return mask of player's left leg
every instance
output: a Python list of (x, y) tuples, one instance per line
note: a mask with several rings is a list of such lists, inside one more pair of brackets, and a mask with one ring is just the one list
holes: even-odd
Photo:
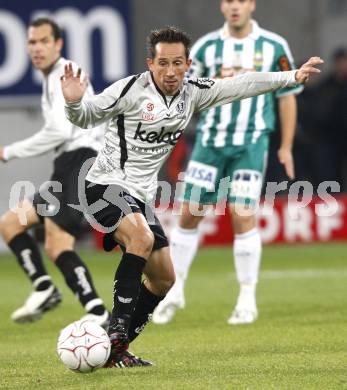
[(94, 286), (91, 275), (86, 265), (74, 250), (75, 240), (74, 236), (64, 230), (59, 226), (50, 218), (45, 218), (45, 231), (46, 235), (45, 242), (45, 248), (48, 255), (62, 273), (67, 284), (87, 313), (82, 319), (93, 321), (104, 327), (108, 326), (109, 314), (103, 303), (102, 299), (98, 295)]
[(142, 283), (138, 300), (129, 330), (128, 335), (130, 342), (134, 340), (143, 330), (147, 324), (151, 319), (153, 311), (159, 303), (166, 295), (174, 283), (175, 277), (173, 266), (171, 261), (169, 247), (167, 246), (153, 251), (147, 262), (144, 271), (145, 279)]
[[(121, 368), (148, 365), (152, 365), (151, 363), (145, 362), (133, 355), (127, 352), (129, 342), (128, 333), (135, 314), (135, 310), (141, 291), (141, 281), (143, 272), (147, 262), (151, 254), (154, 242), (154, 236), (150, 229), (144, 216), (141, 212), (137, 211), (124, 216), (117, 216), (120, 221), (113, 235), (115, 241), (121, 245), (123, 250), (123, 256), (117, 268), (114, 279), (113, 304), (112, 313), (108, 332), (111, 343), (111, 353), (105, 367), (117, 367)], [(131, 195), (126, 195), (129, 201)]]
[[(170, 289), (174, 282), (175, 277), (168, 246), (152, 251), (147, 261), (143, 271), (145, 278), (141, 285), (138, 298), (128, 331), (128, 342), (131, 343), (144, 329), (146, 325), (150, 322), (154, 309)], [(139, 358), (128, 351), (121, 351), (123, 352), (113, 354), (112, 359), (107, 363), (107, 367), (120, 367), (151, 366), (155, 363)]]
[[(116, 272), (114, 288), (114, 302), (109, 332), (112, 343), (112, 352), (106, 367), (122, 367), (149, 366), (154, 364), (137, 357), (126, 350), (128, 343), (133, 341), (142, 331), (150, 320), (155, 308), (172, 286), (175, 280), (175, 276), (170, 257), (168, 240), (158, 219), (151, 208), (137, 200), (137, 210), (131, 217), (127, 216), (122, 219), (114, 234), (115, 241), (121, 244), (123, 252), (122, 260)], [(144, 280), (141, 284), (141, 274), (145, 275)], [(130, 194), (125, 200), (131, 200)], [(132, 209), (136, 211), (135, 202)]]

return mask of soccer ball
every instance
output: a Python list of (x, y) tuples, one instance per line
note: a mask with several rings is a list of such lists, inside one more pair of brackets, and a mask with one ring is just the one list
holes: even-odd
[(76, 372), (86, 373), (92, 371), (105, 365), (109, 357), (111, 348), (109, 337), (104, 329), (96, 323), (89, 321), (80, 320), (72, 323), (63, 329), (60, 333), (57, 345), (57, 351), (60, 358), (65, 365), (70, 369)]

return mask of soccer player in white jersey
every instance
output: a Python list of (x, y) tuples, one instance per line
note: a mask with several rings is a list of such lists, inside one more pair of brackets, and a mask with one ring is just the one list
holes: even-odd
[[(199, 111), (270, 91), (303, 83), (312, 74), (320, 71), (314, 67), (323, 61), (314, 56), (297, 71), (262, 73), (251, 73), (231, 78), (219, 79), (184, 79), (191, 64), (189, 57), (189, 37), (177, 28), (169, 27), (154, 31), (148, 37), (150, 56), (147, 60), (149, 71), (120, 80), (104, 90), (101, 94), (89, 99), (82, 99), (88, 81), (81, 76), (81, 70), (75, 73), (71, 66), (67, 66), (61, 83), (66, 103), (66, 114), (72, 123), (83, 128), (87, 128), (106, 122), (105, 146), (99, 153), (83, 184), (86, 193), (81, 198), (82, 207), (86, 210), (87, 218), (105, 231), (104, 249), (111, 250), (118, 242), (124, 251), (114, 279), (113, 304), (109, 332), (112, 348), (107, 366), (111, 367), (145, 365), (127, 352), (128, 344), (142, 331), (149, 320), (154, 309), (173, 285), (175, 278), (170, 256), (167, 238), (151, 207), (156, 190), (157, 173), (182, 134), (194, 112)], [(145, 277), (141, 283), (143, 273)]]
[[(257, 319), (256, 291), (262, 248), (260, 235), (257, 229), (255, 213), (242, 213), (242, 204), (248, 206), (257, 203), (259, 199), (266, 166), (270, 132), (274, 130), (275, 122), (274, 97), (278, 98), (278, 103), (281, 128), (281, 145), (278, 151), (278, 157), (290, 179), (294, 179), (294, 167), (292, 153), (292, 147), (296, 123), (296, 100), (295, 95), (301, 91), (302, 86), (293, 86), (280, 89), (274, 93), (263, 95), (215, 108), (203, 113), (197, 127), (197, 134), (193, 151), (185, 175), (185, 191), (183, 196), (182, 211), (178, 225), (173, 230), (171, 236), (171, 255), (176, 275), (176, 282), (167, 297), (160, 303), (153, 316), (153, 323), (164, 324), (171, 321), (177, 309), (185, 307), (184, 287), (190, 267), (198, 249), (199, 241), (198, 225), (203, 219), (204, 215), (193, 215), (191, 208), (193, 203), (203, 205), (216, 204), (226, 198), (231, 216), (234, 233), (233, 253), (237, 279), (240, 287), (236, 306), (227, 322), (234, 325), (251, 323)], [(220, 6), (226, 22), (222, 28), (199, 39), (192, 49), (193, 64), (190, 72), (196, 77), (216, 77), (221, 78), (256, 71), (281, 71), (294, 69), (292, 56), (286, 41), (278, 35), (263, 29), (251, 18), (256, 5), (256, 0), (222, 0)], [(221, 191), (218, 184), (221, 178), (230, 178), (231, 190), (227, 193)]]
[[(32, 202), (26, 200), (18, 206), (21, 210), (9, 210), (0, 219), (0, 231), (5, 241), (18, 260), (19, 265), (32, 283), (34, 290), (24, 304), (12, 314), (12, 319), (19, 324), (37, 320), (47, 311), (58, 305), (62, 298), (59, 291), (52, 281), (45, 268), (37, 242), (26, 230), (40, 222), (45, 224), (45, 248), (48, 255), (62, 273), (67, 284), (87, 312), (83, 318), (94, 321), (103, 326), (107, 326), (109, 314), (94, 287), (89, 270), (74, 250), (75, 236), (80, 230), (83, 214), (67, 205), (78, 203), (77, 188), (77, 180), (81, 166), (84, 161), (95, 156), (102, 145), (103, 129), (98, 129), (94, 132), (87, 132), (73, 125), (64, 116), (64, 99), (61, 91), (60, 80), (67, 60), (60, 56), (63, 43), (59, 26), (51, 19), (41, 18), (31, 22), (28, 28), (28, 51), (34, 67), (43, 73), (42, 111), (45, 121), (43, 128), (33, 136), (21, 141), (0, 148), (0, 160), (5, 162), (17, 158), (25, 158), (38, 155), (55, 150), (54, 169), (51, 180), (61, 184), (61, 188), (57, 188), (56, 192), (50, 188), (44, 197), (56, 200), (50, 204), (37, 193)], [(88, 86), (86, 96), (93, 96), (92, 86)], [(22, 224), (19, 216), (25, 214), (27, 223)], [(42, 210), (46, 211), (44, 219)]]

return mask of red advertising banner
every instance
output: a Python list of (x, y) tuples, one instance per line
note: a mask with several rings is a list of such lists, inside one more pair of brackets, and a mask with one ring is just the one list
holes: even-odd
[[(347, 196), (341, 195), (323, 200), (317, 197), (309, 201), (301, 200), (291, 201), (286, 198), (278, 198), (271, 204), (265, 202), (261, 202), (257, 215), (259, 229), (263, 242), (268, 244), (273, 243), (298, 243), (323, 242), (343, 240), (347, 240)], [(199, 227), (203, 245), (222, 245), (231, 244), (233, 235), (230, 216), (228, 212), (218, 215), (212, 209), (208, 211), (206, 216)], [(178, 221), (178, 213), (171, 208), (164, 210), (159, 208), (156, 213), (169, 237), (172, 228)], [(97, 247), (101, 248), (102, 236), (100, 233), (95, 233), (96, 243)]]

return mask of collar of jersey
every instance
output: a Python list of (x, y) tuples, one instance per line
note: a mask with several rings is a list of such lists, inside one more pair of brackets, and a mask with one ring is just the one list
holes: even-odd
[(167, 101), (167, 99), (165, 95), (158, 86), (155, 81), (153, 75), (151, 71), (150, 73), (151, 79), (158, 93), (160, 94), (164, 101), (167, 108), (169, 108), (174, 100), (175, 100), (178, 95), (179, 97), (180, 91), (181, 93), (180, 89), (173, 95), (171, 100), (169, 104)]
[[(258, 23), (254, 20), (252, 18), (251, 22), (252, 26), (252, 31), (249, 35), (244, 38), (240, 39), (239, 40), (242, 40), (250, 38), (254, 40), (256, 40), (259, 38), (260, 34), (260, 29)], [(221, 29), (220, 32), (220, 37), (223, 41), (224, 40), (228, 38), (233, 38), (237, 40), (238, 40), (237, 38), (233, 37), (230, 33), (227, 23), (226, 21), (225, 23)]]

